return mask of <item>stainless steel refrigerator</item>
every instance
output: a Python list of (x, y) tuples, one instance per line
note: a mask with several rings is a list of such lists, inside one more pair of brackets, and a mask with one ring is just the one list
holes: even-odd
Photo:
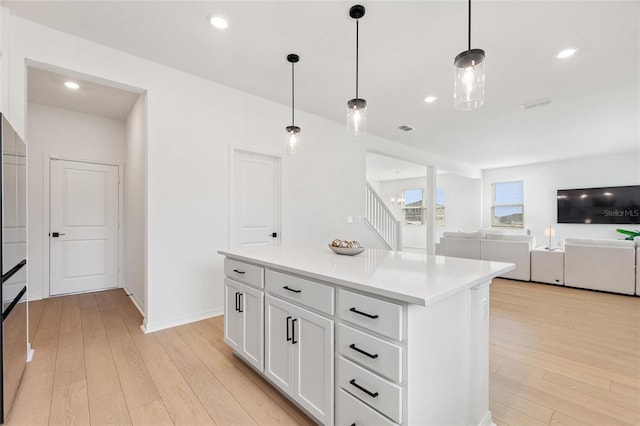
[(27, 281), (26, 261), (27, 253), (26, 199), (26, 146), (9, 123), (4, 115), (0, 114), (0, 127), (2, 160), (0, 174), (2, 179), (1, 188), (1, 221), (0, 232), (1, 242), (2, 284), (0, 292), (2, 299), (2, 327), (0, 327), (0, 353), (2, 357), (1, 386), (2, 403), (0, 407), (2, 424), (8, 419), (25, 368), (27, 356), (27, 305), (26, 301)]

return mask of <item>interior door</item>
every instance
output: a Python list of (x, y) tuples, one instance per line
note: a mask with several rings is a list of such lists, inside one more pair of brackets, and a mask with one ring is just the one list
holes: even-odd
[(117, 287), (118, 261), (119, 179), (118, 166), (52, 159), (50, 170), (50, 295), (57, 295), (98, 290)]
[(231, 247), (270, 245), (279, 244), (280, 208), (280, 159), (276, 157), (236, 150), (234, 154), (233, 175), (231, 193)]

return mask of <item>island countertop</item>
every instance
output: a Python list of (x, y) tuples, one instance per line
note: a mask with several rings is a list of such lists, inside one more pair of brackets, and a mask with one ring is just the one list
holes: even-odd
[(437, 302), (454, 294), (490, 280), (516, 267), (510, 263), (484, 261), (369, 248), (359, 255), (353, 256), (338, 255), (332, 252), (327, 245), (285, 245), (268, 247), (254, 247), (218, 250), (218, 253), (227, 257), (286, 272), (302, 275), (344, 287), (354, 289), (408, 303), (426, 306)]

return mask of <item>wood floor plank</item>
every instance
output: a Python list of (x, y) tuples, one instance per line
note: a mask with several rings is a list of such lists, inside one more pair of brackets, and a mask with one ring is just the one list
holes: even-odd
[(207, 339), (195, 328), (191, 325), (183, 325), (185, 326), (174, 327), (179, 336), (186, 342), (189, 347), (207, 367), (213, 373), (231, 368), (233, 365), (228, 359), (228, 358), (215, 348), (208, 339)]
[(119, 378), (125, 399), (130, 410), (160, 399), (161, 398), (149, 373), (144, 362), (132, 341), (111, 347)]
[(200, 359), (197, 356), (182, 339), (174, 329), (168, 329), (159, 331), (154, 334), (168, 355), (179, 369), (193, 364), (200, 363)]
[(132, 409), (130, 409), (130, 413), (133, 426), (173, 426), (174, 424), (166, 409), (162, 400), (156, 400)]
[(54, 377), (53, 370), (49, 373), (34, 375), (24, 375), (12, 410), (7, 425), (12, 426), (22, 425), (37, 426), (49, 424), (50, 411)]
[(231, 394), (207, 368), (204, 364), (199, 362), (194, 364), (183, 364), (180, 371), (211, 417), (216, 424), (225, 425), (255, 425), (257, 424), (246, 411)]
[(91, 425), (104, 426), (116, 426), (120, 425), (124, 426), (131, 425), (131, 421), (125, 400), (121, 391), (115, 393), (103, 395), (98, 398), (89, 401), (90, 420)]
[(106, 395), (110, 395), (121, 391), (121, 386), (118, 374), (109, 343), (106, 335), (91, 337), (85, 340), (85, 354), (87, 383), (89, 399), (92, 400), (100, 398)]
[(256, 423), (270, 425), (296, 425), (296, 421), (269, 396), (239, 370), (235, 367), (231, 367), (224, 370), (216, 372), (215, 375), (223, 385), (238, 401), (243, 408), (249, 413)]
[(50, 423), (52, 425), (75, 425), (84, 426), (90, 424), (89, 408), (88, 401), (86, 384), (85, 380), (58, 387), (54, 387), (52, 397)]
[(146, 362), (148, 369), (169, 414), (176, 425), (211, 425), (215, 424), (197, 397), (187, 383), (184, 378), (168, 356), (166, 355), (160, 357), (148, 360)]
[(63, 302), (60, 323), (60, 332), (55, 368), (54, 387), (65, 386), (78, 382), (82, 382), (86, 381), (85, 359), (81, 312), (80, 307), (80, 298), (76, 295), (64, 297)]

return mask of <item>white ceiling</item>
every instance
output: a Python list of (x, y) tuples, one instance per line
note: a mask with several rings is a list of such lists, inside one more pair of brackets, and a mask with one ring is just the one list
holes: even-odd
[[(452, 104), (454, 56), (466, 48), (467, 2), (451, 0), (447, 1), (361, 1), (368, 8), (360, 23), (360, 95), (368, 101), (368, 132), (458, 160), (480, 168), (488, 168), (640, 150), (640, 1), (473, 1), (472, 47), (486, 50), (486, 104), (475, 111), (455, 111)], [(174, 1), (3, 1), (17, 16), (289, 105), (290, 99), (290, 64), (285, 60), (287, 53), (297, 53), (302, 58), (296, 66), (296, 107), (342, 123), (346, 116), (346, 101), (355, 96), (355, 23), (347, 14), (352, 1), (238, 1), (218, 2)], [(223, 15), (230, 21), (228, 30), (214, 30), (206, 19), (211, 12)], [(549, 97), (553, 98), (551, 105), (523, 111), (519, 104)], [(577, 55), (564, 61), (554, 57), (559, 50), (571, 46), (580, 48)], [(425, 104), (422, 99), (430, 93), (440, 97), (435, 104)], [(407, 134), (396, 128), (405, 124), (416, 128)]]
[[(69, 109), (120, 120), (126, 119), (137, 98), (138, 94), (133, 92), (109, 86), (76, 76), (70, 76), (66, 73), (41, 69), (30, 66), (27, 70), (28, 92), (28, 101), (36, 103)], [(71, 90), (65, 87), (64, 83), (69, 80), (74, 82), (81, 86), (76, 90)]]

